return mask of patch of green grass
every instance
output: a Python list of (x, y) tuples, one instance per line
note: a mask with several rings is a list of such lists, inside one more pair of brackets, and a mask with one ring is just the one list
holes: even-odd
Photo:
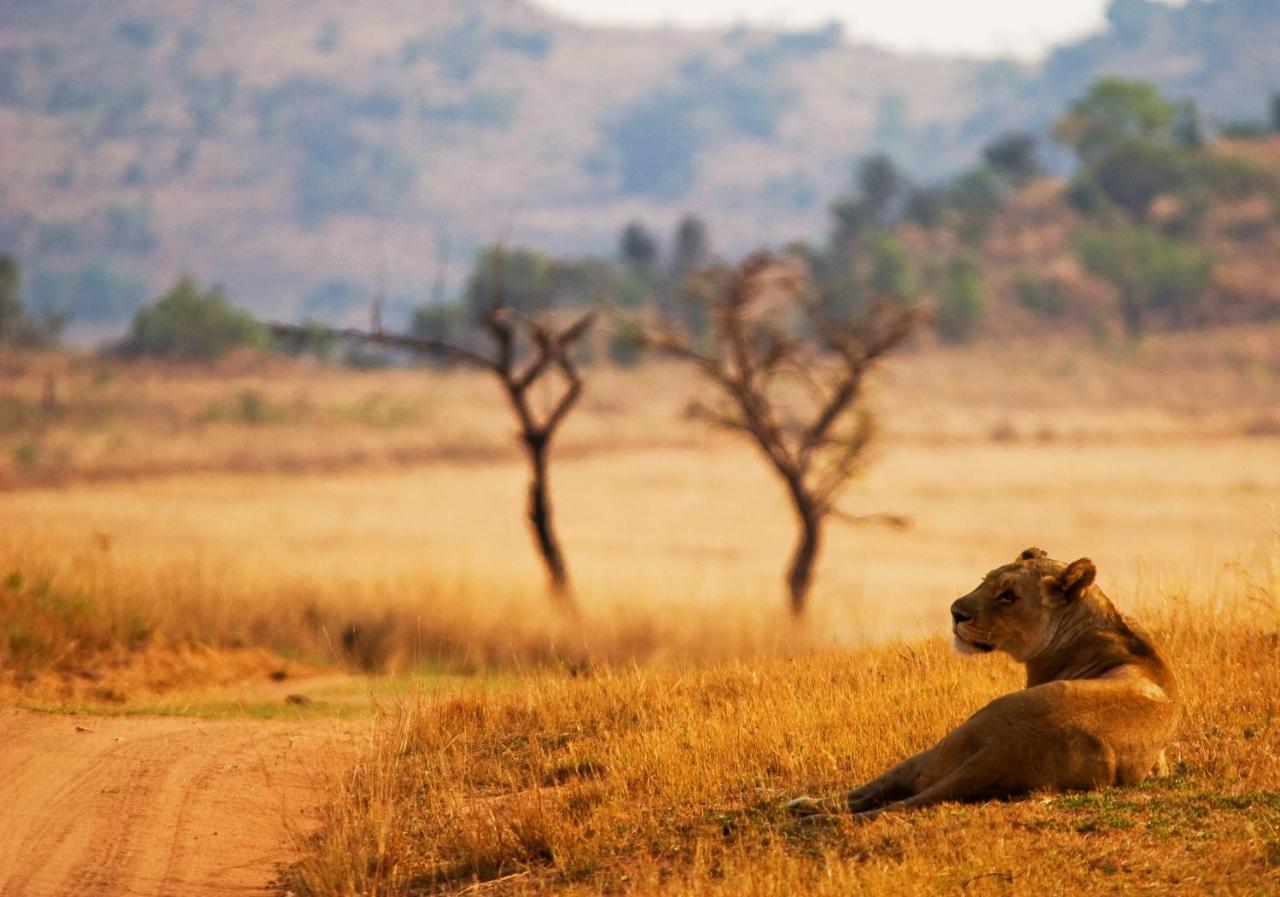
[(1135, 788), (1117, 788), (1099, 792), (1065, 795), (1048, 801), (1048, 806), (1071, 813), (1069, 824), (1080, 834), (1131, 828), (1140, 821), (1147, 831), (1161, 838), (1178, 837), (1198, 839), (1213, 819), (1224, 814), (1243, 814), (1248, 818), (1259, 818), (1280, 825), (1280, 795), (1269, 792), (1227, 794), (1196, 791), (1187, 779), (1179, 777), (1146, 782)]
[(38, 465), (40, 457), (40, 446), (34, 442), (27, 442), (18, 446), (13, 452), (14, 461), (18, 467), (24, 471), (31, 471)]

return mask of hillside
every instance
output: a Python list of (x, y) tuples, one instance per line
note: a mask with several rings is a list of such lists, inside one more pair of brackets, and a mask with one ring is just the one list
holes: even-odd
[[(825, 199), (846, 180), (849, 162), (901, 108), (942, 126), (973, 106), (966, 83), (972, 63), (902, 56), (843, 43), (837, 30), (800, 34), (600, 30), (555, 20), (520, 2), (238, 3), (128, 1), (103, 14), (84, 16), (78, 3), (8, 5), (0, 35), (0, 139), (19, 150), (0, 161), (3, 207), (0, 243), (17, 247), (29, 270), (48, 273), (31, 285), (38, 304), (80, 289), (118, 294), (79, 308), (79, 319), (113, 319), (136, 300), (139, 279), (152, 291), (183, 268), (225, 283), (234, 296), (257, 307), (290, 314), (317, 285), (334, 281), (313, 298), (323, 313), (358, 291), (361, 302), (384, 256), (392, 293), (419, 300), (445, 261), (466, 265), (476, 243), (501, 235), (563, 251), (607, 251), (621, 223), (638, 213), (672, 218), (685, 208), (706, 209), (723, 241), (734, 247), (811, 230), (824, 214)], [(58, 271), (77, 273), (79, 282), (52, 287)]]
[(986, 88), (983, 106), (966, 124), (966, 130), (989, 131), (1006, 127), (1043, 128), (1057, 112), (1101, 73), (1153, 81), (1168, 95), (1193, 99), (1207, 112), (1211, 123), (1221, 125), (1265, 118), (1268, 98), (1280, 88), (1280, 56), (1274, 49), (1280, 42), (1280, 6), (1268, 0), (1192, 0), (1177, 5), (1157, 0), (1112, 0), (1107, 11), (1108, 27), (1102, 32), (1055, 48), (1036, 70), (1029, 72), (1000, 61), (986, 66), (979, 78)]
[(72, 0), (13, 0), (0, 11), (0, 139), (11, 151), (0, 155), (0, 250), (15, 251), (24, 267), (27, 301), (36, 308), (69, 308), (82, 334), (110, 326), (185, 270), (225, 285), (232, 298), (262, 313), (332, 320), (363, 306), (383, 270), (393, 320), (434, 292), (455, 291), (477, 245), (500, 236), (560, 253), (611, 252), (622, 224), (638, 217), (666, 232), (682, 211), (695, 210), (708, 220), (716, 249), (726, 252), (813, 235), (823, 229), (829, 201), (848, 183), (851, 160), (874, 149), (889, 152), (920, 180), (936, 180), (972, 162), (978, 149), (1001, 129), (1041, 126), (1097, 73), (1111, 70), (1154, 78), (1173, 95), (1195, 95), (1217, 116), (1262, 115), (1271, 87), (1280, 83), (1280, 15), (1254, 0), (1217, 0), (1173, 8), (1140, 0), (1113, 3), (1109, 31), (1055, 51), (1038, 70), (1006, 62), (910, 55), (850, 42), (835, 26), (805, 32), (629, 30), (583, 27), (545, 14), (521, 0), (390, 0), (373, 5), (303, 0), (129, 0), (90, 13)]

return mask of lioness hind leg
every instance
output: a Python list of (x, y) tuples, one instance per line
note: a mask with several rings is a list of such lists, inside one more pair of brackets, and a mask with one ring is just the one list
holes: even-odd
[(879, 778), (846, 794), (844, 798), (845, 808), (849, 811), (856, 813), (868, 810), (909, 797), (917, 791), (921, 770), (928, 752), (923, 752), (912, 757), (892, 768)]
[(800, 818), (809, 818), (834, 815), (845, 812), (860, 813), (908, 797), (915, 793), (921, 769), (928, 752), (913, 756), (892, 768), (874, 781), (846, 793), (842, 800), (800, 797), (788, 802), (787, 809), (791, 815)]
[(918, 808), (941, 802), (975, 799), (992, 795), (995, 784), (991, 759), (979, 753), (944, 777), (915, 794), (874, 809), (856, 813), (857, 818), (868, 821), (888, 812)]

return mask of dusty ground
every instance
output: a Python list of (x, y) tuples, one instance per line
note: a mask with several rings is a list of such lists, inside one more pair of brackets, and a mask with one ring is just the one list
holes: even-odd
[(314, 826), (330, 761), (353, 745), (353, 729), (326, 722), (282, 722), (251, 720), (199, 721), (192, 719), (76, 717), (5, 710), (0, 711), (0, 866), (0, 894), (4, 897), (52, 897), (104, 895), (197, 895), (269, 893), (279, 865), (294, 860), (292, 834)]

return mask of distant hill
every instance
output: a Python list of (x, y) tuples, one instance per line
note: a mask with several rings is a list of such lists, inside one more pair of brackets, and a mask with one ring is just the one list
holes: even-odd
[(984, 101), (962, 129), (965, 133), (985, 133), (1010, 127), (1040, 129), (1102, 73), (1144, 79), (1156, 83), (1167, 96), (1192, 99), (1198, 104), (1209, 128), (1244, 122), (1259, 122), (1267, 117), (1269, 100), (1280, 90), (1280, 4), (1272, 0), (1190, 0), (1177, 6), (1155, 0), (1112, 0), (1107, 10), (1107, 28), (1102, 32), (1056, 48), (1038, 68), (1029, 71), (1011, 63), (998, 61), (987, 64), (979, 75)]
[(111, 324), (186, 271), (225, 285), (230, 297), (265, 314), (335, 320), (358, 314), (383, 270), (392, 315), (459, 284), (476, 245), (500, 237), (564, 253), (611, 252), (622, 224), (635, 217), (667, 229), (682, 212), (695, 209), (708, 220), (717, 250), (729, 252), (818, 233), (855, 157), (875, 149), (891, 152), (920, 180), (939, 178), (970, 162), (980, 146), (1002, 129), (1040, 126), (1099, 71), (1154, 77), (1170, 92), (1196, 96), (1217, 116), (1262, 116), (1271, 88), (1280, 84), (1280, 10), (1262, 0), (1216, 0), (1172, 8), (1140, 0), (1116, 0), (1107, 33), (1057, 49), (1038, 70), (1006, 62), (905, 54), (849, 42), (837, 26), (797, 32), (592, 29), (555, 18), (519, 0), (129, 0), (93, 5), (73, 0), (8, 0), (0, 10), (0, 246), (19, 253), (30, 304), (71, 308), (80, 327)]

